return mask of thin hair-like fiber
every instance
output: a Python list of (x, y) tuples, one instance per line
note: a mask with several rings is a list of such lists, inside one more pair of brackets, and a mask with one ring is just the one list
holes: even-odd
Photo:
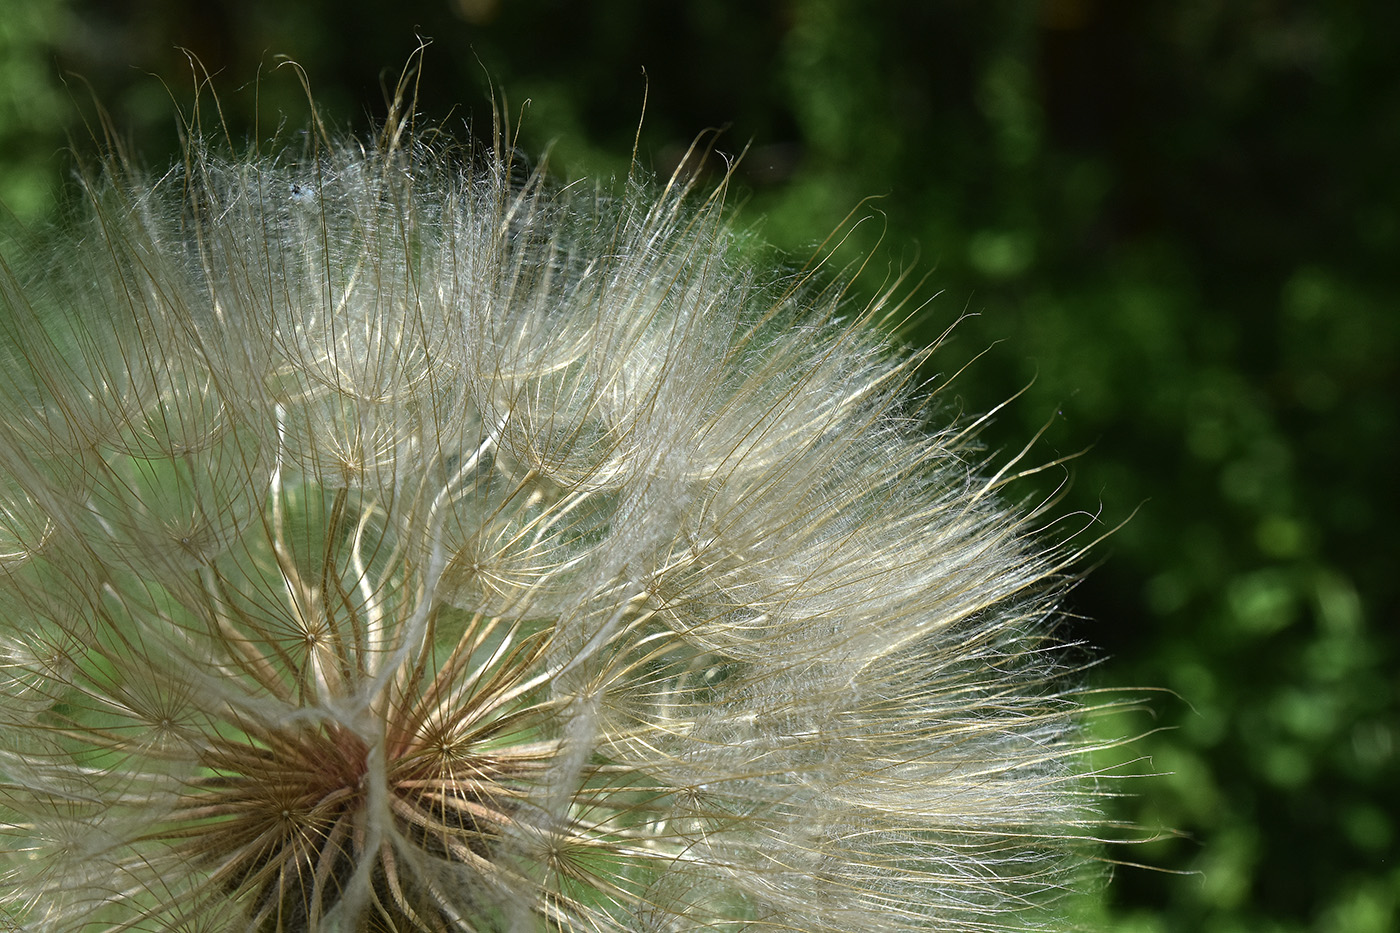
[(974, 443), (978, 420), (946, 420), (914, 381), (929, 352), (895, 353), (879, 327), (902, 314), (899, 281), (863, 308), (815, 262), (796, 274), (756, 268), (737, 252), (721, 185), (698, 197), (680, 177), (658, 190), (633, 176), (616, 195), (520, 172), (504, 125), (495, 153), (471, 153), (413, 121), (411, 68), (375, 138), (337, 140), (317, 118), (299, 151), (214, 143), (192, 110), (182, 161), (151, 178), (118, 157), (85, 176), (83, 209), (27, 260), (12, 249), (0, 276), (0, 923), (41, 931), (812, 931), (1002, 931), (1044, 928), (1052, 900), (1079, 880), (1098, 818), (1072, 649), (1054, 640), (1060, 600), (1083, 545), (1041, 544), (1044, 507), (1008, 506), (1001, 496), (1027, 454), (989, 470)]

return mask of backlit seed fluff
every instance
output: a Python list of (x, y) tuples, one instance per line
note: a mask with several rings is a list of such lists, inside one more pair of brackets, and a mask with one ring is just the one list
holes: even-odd
[(566, 187), (392, 126), (381, 140), (276, 154), (222, 155), (196, 137), (175, 169), (148, 179), (114, 167), (84, 186), (83, 209), (0, 271), (0, 928), (35, 932), (509, 931), (981, 931), (1038, 928), (1050, 915), (1038, 908), (1072, 880), (1093, 810), (1075, 704), (1051, 633), (1065, 553), (1030, 541), (1032, 517), (1008, 508), (969, 441), (975, 422), (930, 429), (931, 406), (910, 388), (919, 359), (892, 354), (876, 331), (881, 307), (849, 308), (840, 289), (754, 268), (738, 255), (719, 197), (633, 186), (614, 196)]

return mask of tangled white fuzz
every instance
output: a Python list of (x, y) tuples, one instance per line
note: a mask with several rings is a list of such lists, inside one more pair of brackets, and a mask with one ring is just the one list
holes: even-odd
[(908, 386), (915, 363), (883, 348), (869, 309), (844, 321), (840, 291), (764, 274), (738, 259), (716, 195), (697, 204), (679, 187), (602, 198), (410, 138), (394, 125), (381, 141), (292, 155), (221, 156), (195, 141), (182, 164), (151, 182), (114, 169), (88, 187), (83, 215), (42, 243), (43, 266), (11, 259), (0, 289), (0, 927), (38, 931), (864, 931), (1021, 929), (1045, 920), (1031, 906), (1063, 886), (1086, 802), (1076, 718), (1048, 632), (1063, 555), (1028, 544), (1028, 519), (1003, 507), (967, 444), (967, 424), (933, 432)]

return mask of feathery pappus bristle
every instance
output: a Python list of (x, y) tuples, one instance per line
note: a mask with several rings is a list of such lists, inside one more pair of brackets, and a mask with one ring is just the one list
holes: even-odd
[(753, 267), (737, 254), (721, 197), (634, 185), (613, 197), (557, 185), (394, 124), (378, 142), (239, 156), (192, 136), (182, 163), (154, 179), (114, 169), (85, 186), (86, 208), (33, 259), (9, 259), (0, 286), (0, 927), (30, 931), (634, 931), (986, 931), (1040, 928), (1043, 905), (1071, 879), (1094, 818), (1079, 717), (1053, 628), (1067, 553), (1034, 542), (1035, 516), (1005, 505), (962, 420), (934, 430), (913, 382), (917, 359), (891, 352), (875, 327), (882, 308), (849, 309), (840, 288)]

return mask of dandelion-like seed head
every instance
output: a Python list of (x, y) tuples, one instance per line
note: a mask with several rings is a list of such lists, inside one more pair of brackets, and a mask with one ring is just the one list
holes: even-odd
[(153, 179), (113, 170), (86, 185), (86, 210), (35, 257), (11, 259), (0, 281), (0, 916), (11, 928), (40, 931), (799, 931), (1014, 930), (1039, 922), (1033, 909), (1065, 884), (1092, 793), (1080, 775), (1077, 716), (1050, 633), (1064, 553), (1030, 541), (1033, 518), (1005, 507), (970, 443), (975, 424), (934, 430), (910, 385), (917, 360), (889, 353), (874, 330), (879, 305), (856, 313), (807, 275), (767, 276), (736, 256), (718, 193), (697, 199), (679, 185), (606, 196), (520, 176), (505, 159), (472, 158), (393, 119), (379, 142), (227, 156), (193, 135), (181, 164)]

